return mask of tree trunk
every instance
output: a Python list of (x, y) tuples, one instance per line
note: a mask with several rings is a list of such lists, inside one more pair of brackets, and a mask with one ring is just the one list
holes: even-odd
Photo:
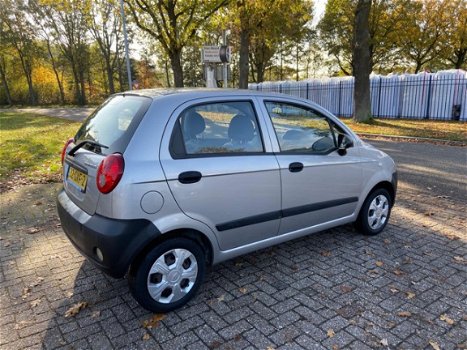
[(414, 69), (414, 74), (417, 74), (420, 70), (422, 66), (422, 63), (417, 61), (416, 64), (415, 71)]
[[(2, 62), (0, 62), (0, 76), (2, 80), (2, 84), (4, 88), (7, 101), (8, 105), (12, 105), (11, 95), (6, 77), (6, 71), (4, 68), (4, 63)], [(3, 56), (1, 59), (2, 59), (3, 62)]]
[(369, 38), (369, 16), (371, 5), (371, 0), (358, 0), (357, 6), (355, 12), (354, 40), (353, 45), (353, 59), (352, 57), (353, 73), (355, 78), (354, 99), (354, 120), (358, 122), (363, 122), (368, 121), (371, 117), (370, 82), (369, 76), (371, 69)]
[(176, 51), (170, 53), (170, 60), (174, 78), (174, 83), (175, 87), (184, 87), (183, 71), (181, 63), (181, 50), (176, 50)]
[(59, 88), (60, 98), (60, 104), (64, 105), (63, 104), (65, 103), (65, 99), (63, 85), (60, 79), (56, 65), (55, 59), (54, 59), (49, 40), (47, 40), (46, 39), (48, 52), (51, 59), (52, 66), (57, 83)]
[(458, 49), (460, 50), (456, 50), (455, 54), (456, 58), (455, 65), (455, 69), (461, 69), (463, 66), (465, 62), (467, 53), (467, 49)]
[(105, 63), (107, 76), (108, 86), (110, 94), (114, 94), (115, 92), (114, 79), (113, 75), (113, 71), (109, 57), (105, 57)]
[(171, 85), (169, 71), (168, 65), (168, 61), (166, 58), (164, 61), (165, 74), (166, 76), (167, 87), (169, 87), (170, 89)]
[(264, 81), (265, 70), (265, 66), (262, 61), (261, 63), (258, 64), (257, 69), (257, 83), (260, 83)]
[(242, 29), (240, 33), (240, 51), (239, 56), (240, 54), (239, 61), (239, 89), (248, 89), (249, 64), (249, 48), (250, 34), (248, 29)]

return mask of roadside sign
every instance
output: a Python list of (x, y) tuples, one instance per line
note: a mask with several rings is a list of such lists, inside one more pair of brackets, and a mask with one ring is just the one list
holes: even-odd
[(231, 51), (231, 47), (227, 46), (203, 46), (202, 53), (202, 61), (205, 63), (227, 63), (230, 61)]

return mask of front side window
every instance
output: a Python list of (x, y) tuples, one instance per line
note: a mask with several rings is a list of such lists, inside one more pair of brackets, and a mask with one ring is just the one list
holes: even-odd
[(295, 152), (315, 154), (326, 154), (336, 149), (336, 140), (334, 130), (327, 118), (310, 109), (296, 105), (279, 102), (265, 102), (266, 107), (273, 124), (280, 146), (281, 152)]
[(175, 156), (213, 154), (227, 154), (244, 153), (263, 152), (263, 146), (256, 116), (251, 102), (242, 101), (244, 102), (226, 102), (203, 104), (194, 106), (187, 109), (181, 114), (176, 123), (171, 142), (171, 151)]

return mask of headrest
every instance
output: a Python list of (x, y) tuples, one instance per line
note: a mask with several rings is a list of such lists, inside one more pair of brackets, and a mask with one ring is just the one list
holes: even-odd
[(195, 138), (198, 134), (200, 134), (204, 131), (206, 126), (204, 118), (198, 113), (193, 111), (191, 111), (185, 116), (184, 125), (184, 132), (185, 136), (187, 136), (191, 138)]
[(228, 132), (229, 138), (233, 140), (238, 140), (246, 142), (251, 140), (254, 136), (255, 128), (252, 120), (244, 115), (237, 115), (232, 118), (229, 125)]

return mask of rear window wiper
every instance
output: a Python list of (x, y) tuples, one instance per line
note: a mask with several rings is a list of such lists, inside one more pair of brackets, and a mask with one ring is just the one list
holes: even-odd
[(85, 145), (90, 145), (96, 147), (108, 149), (109, 147), (92, 140), (84, 140), (82, 141), (81, 141), (72, 148), (68, 153), (68, 155), (72, 156), (81, 148)]

